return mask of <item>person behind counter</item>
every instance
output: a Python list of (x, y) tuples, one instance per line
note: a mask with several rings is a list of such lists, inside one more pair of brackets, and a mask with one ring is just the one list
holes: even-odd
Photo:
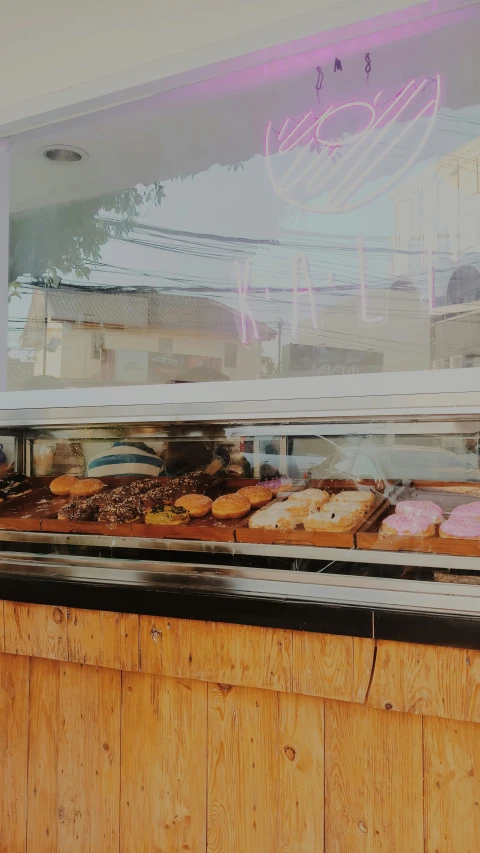
[(117, 441), (109, 449), (90, 459), (87, 468), (87, 476), (96, 478), (117, 475), (155, 476), (176, 477), (194, 470), (202, 469), (213, 475), (221, 471), (228, 464), (223, 455), (216, 455), (213, 441), (187, 441), (175, 440), (166, 442), (162, 450), (158, 453), (143, 442)]

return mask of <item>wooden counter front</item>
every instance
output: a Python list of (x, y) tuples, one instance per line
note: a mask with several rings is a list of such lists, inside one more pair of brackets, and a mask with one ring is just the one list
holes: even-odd
[(263, 853), (475, 853), (480, 847), (480, 652), (266, 628), (74, 609), (0, 601), (0, 853)]

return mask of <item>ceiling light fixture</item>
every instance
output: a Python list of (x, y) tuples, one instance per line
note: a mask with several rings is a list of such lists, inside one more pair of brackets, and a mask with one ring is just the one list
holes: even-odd
[(71, 146), (60, 144), (56, 144), (47, 147), (43, 149), (43, 156), (51, 162), (65, 164), (71, 164), (80, 162), (88, 157), (87, 153), (81, 149)]

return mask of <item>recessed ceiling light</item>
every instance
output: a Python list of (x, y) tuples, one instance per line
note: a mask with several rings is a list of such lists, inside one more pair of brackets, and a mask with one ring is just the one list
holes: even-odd
[(81, 149), (71, 146), (58, 144), (49, 146), (43, 149), (43, 156), (51, 162), (65, 164), (77, 163), (87, 158), (88, 154)]

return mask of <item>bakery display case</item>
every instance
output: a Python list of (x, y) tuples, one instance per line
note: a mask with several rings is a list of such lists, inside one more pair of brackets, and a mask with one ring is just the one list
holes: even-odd
[(159, 587), (204, 589), (241, 597), (247, 594), (316, 602), (434, 611), (459, 607), (472, 614), (480, 604), (480, 599), (463, 595), (466, 581), (473, 590), (479, 577), (480, 535), (480, 422), (474, 412), (452, 420), (437, 413), (370, 418), (367, 422), (356, 415), (292, 417), (286, 401), (283, 419), (266, 416), (232, 422), (227, 411), (208, 421), (172, 422), (161, 403), (106, 413), (102, 406), (86, 425), (77, 408), (48, 409), (42, 423), (24, 424), (33, 411), (16, 410), (17, 424), (4, 412), (1, 440), (7, 450), (4, 473), (0, 483), (0, 571), (25, 576), (54, 576), (143, 585), (146, 577)]

